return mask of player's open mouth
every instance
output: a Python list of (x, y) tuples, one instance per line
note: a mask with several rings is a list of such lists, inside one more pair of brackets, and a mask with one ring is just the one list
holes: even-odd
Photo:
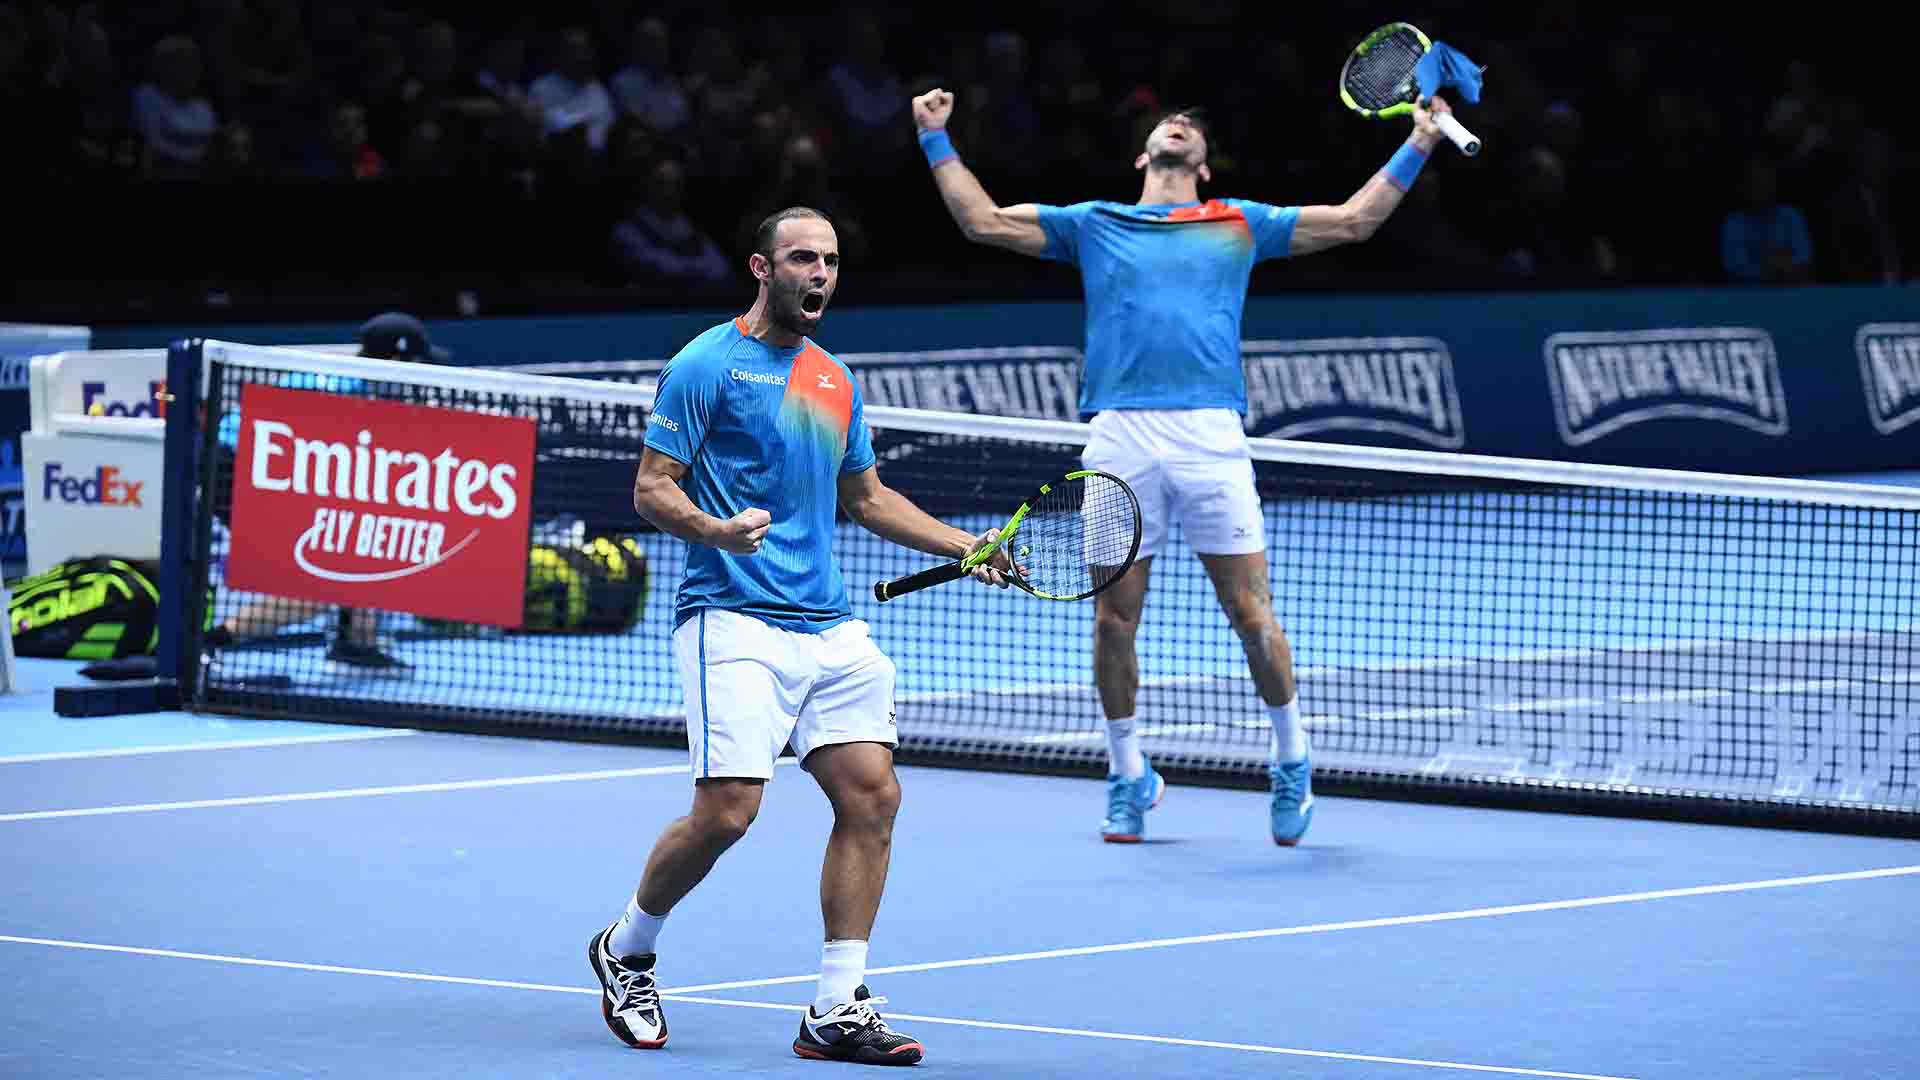
[(801, 306), (803, 313), (810, 315), (818, 315), (824, 307), (826, 300), (824, 292), (809, 292), (802, 297)]

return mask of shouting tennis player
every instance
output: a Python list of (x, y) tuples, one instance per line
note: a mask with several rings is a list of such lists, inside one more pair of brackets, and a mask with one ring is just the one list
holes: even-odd
[[(895, 668), (850, 611), (848, 592), (832, 553), (836, 505), (869, 531), (909, 548), (957, 559), (992, 541), (940, 523), (879, 480), (859, 389), (849, 369), (810, 340), (837, 287), (840, 263), (835, 230), (824, 215), (807, 207), (779, 210), (761, 223), (748, 267), (760, 283), (752, 310), (693, 339), (663, 369), (635, 483), (634, 504), (641, 516), (689, 545), (672, 634), (688, 712), (688, 741), (694, 784), (691, 811), (660, 833), (624, 915), (590, 941), (588, 955), (603, 987), (603, 1017), (615, 1035), (634, 1048), (661, 1048), (669, 1037), (655, 981), (655, 941), (668, 912), (699, 883), (755, 819), (778, 753), (789, 743), (831, 802), (835, 821), (825, 849), (820, 890), (825, 936), (816, 995), (791, 1048), (802, 1057), (874, 1064), (914, 1064), (923, 1056), (920, 1041), (887, 1028), (864, 981), (869, 939), (889, 867), (892, 827), (901, 797), (893, 766)], [(983, 564), (972, 576), (1003, 589), (1009, 584), (999, 570)]]
[(1086, 300), (1085, 363), (1078, 411), (1093, 427), (1084, 465), (1118, 474), (1141, 499), (1144, 531), (1136, 565), (1096, 599), (1092, 666), (1107, 720), (1111, 764), (1103, 836), (1112, 843), (1141, 840), (1145, 813), (1161, 799), (1166, 783), (1141, 753), (1135, 723), (1138, 670), (1134, 646), (1154, 555), (1175, 516), (1206, 569), (1221, 605), (1238, 635), (1274, 727), (1270, 750), (1271, 834), (1277, 845), (1297, 844), (1313, 817), (1309, 741), (1300, 719), (1289, 642), (1273, 615), (1263, 517), (1244, 431), (1246, 392), (1240, 349), (1242, 315), (1251, 267), (1265, 259), (1307, 254), (1368, 239), (1396, 208), (1442, 137), (1433, 117), (1451, 110), (1438, 96), (1415, 108), (1412, 134), (1379, 171), (1342, 205), (1279, 207), (1241, 199), (1199, 198), (1198, 185), (1210, 180), (1207, 125), (1196, 109), (1175, 110), (1155, 124), (1133, 164), (1145, 177), (1137, 204), (1095, 201), (1067, 205), (998, 205), (958, 157), (945, 128), (954, 106), (954, 95), (936, 88), (911, 101), (918, 137), (945, 205), (968, 240), (1079, 266)]

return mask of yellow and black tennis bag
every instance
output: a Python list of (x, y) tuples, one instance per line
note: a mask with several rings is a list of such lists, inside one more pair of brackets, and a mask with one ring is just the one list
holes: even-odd
[(11, 584), (9, 615), (16, 654), (25, 657), (99, 660), (151, 654), (158, 643), (158, 563), (102, 555), (68, 560)]
[(647, 567), (644, 552), (632, 538), (596, 537), (579, 546), (538, 544), (530, 548), (522, 630), (526, 632), (602, 634), (627, 632), (638, 622), (647, 594)]

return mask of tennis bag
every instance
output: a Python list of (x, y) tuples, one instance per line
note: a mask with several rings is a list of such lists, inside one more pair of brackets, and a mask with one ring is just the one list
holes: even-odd
[(65, 561), (38, 574), (14, 581), (9, 611), (15, 652), (24, 657), (99, 660), (151, 654), (157, 645), (158, 563), (102, 555)]
[(523, 612), (522, 632), (611, 634), (630, 631), (639, 619), (647, 595), (648, 579), (645, 555), (633, 538), (596, 537), (578, 546), (537, 544), (530, 549), (527, 582)]

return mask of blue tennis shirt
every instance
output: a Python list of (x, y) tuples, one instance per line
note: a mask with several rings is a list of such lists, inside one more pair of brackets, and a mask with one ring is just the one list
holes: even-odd
[(752, 615), (786, 629), (817, 633), (852, 618), (847, 590), (832, 552), (840, 476), (874, 467), (876, 460), (864, 419), (862, 397), (848, 368), (809, 340), (795, 348), (775, 348), (747, 334), (744, 320), (736, 319), (706, 331), (681, 348), (661, 373), (645, 445), (690, 466), (684, 487), (695, 507), (723, 521), (753, 506), (769, 511), (771, 524), (756, 555), (735, 555), (707, 545), (690, 545), (676, 603), (676, 626), (704, 607), (720, 608)]
[(1244, 303), (1252, 267), (1259, 261), (1287, 256), (1299, 209), (1238, 199), (1213, 199), (1196, 203), (1139, 205), (1100, 201), (1037, 208), (1047, 242), (1044, 257), (1080, 267), (1086, 303), (1085, 357), (1078, 412), (1084, 421), (1102, 410), (1232, 408), (1244, 416), (1248, 405), (1240, 349)]

